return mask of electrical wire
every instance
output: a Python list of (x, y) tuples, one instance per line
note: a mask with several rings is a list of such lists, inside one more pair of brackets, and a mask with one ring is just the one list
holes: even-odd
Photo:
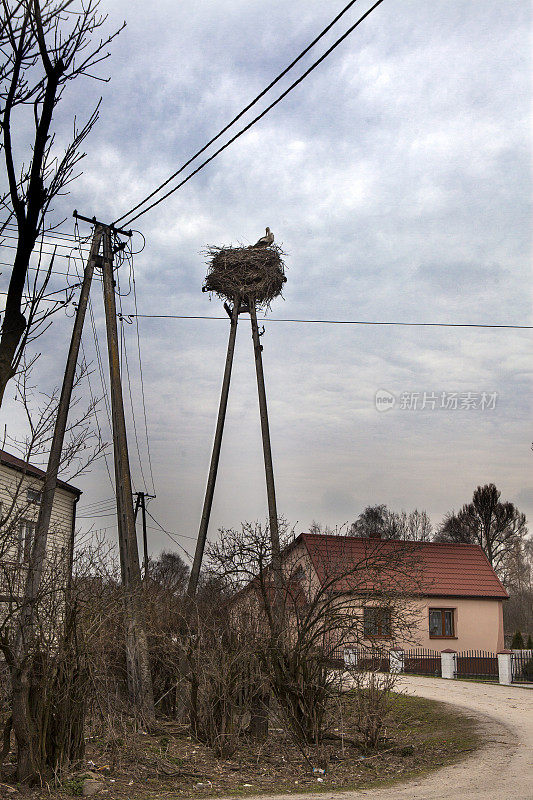
[(162, 526), (153, 516), (147, 509), (146, 514), (155, 522), (159, 529), (167, 535), (176, 545), (182, 549), (191, 562), (193, 562), (193, 558), (183, 546), (175, 539), (173, 535)]
[[(309, 319), (286, 318), (258, 317), (258, 321), (280, 323), (294, 323), (340, 325), (383, 326), (426, 327), (459, 328), (504, 329), (533, 330), (533, 325), (505, 324), (477, 323), (418, 322), (362, 320)], [(132, 319), (136, 318), (157, 319), (182, 319), (205, 320), (228, 320), (227, 316), (153, 314), (132, 314), (125, 315)]]
[[(142, 402), (145, 432), (149, 469), (152, 487), (152, 494), (156, 495), (155, 485), (149, 439), (148, 430), (146, 406), (143, 374), (139, 325), (138, 317), (135, 318), (136, 329), (137, 349), (139, 368), (141, 392), (141, 398)], [(132, 275), (133, 295), (135, 311), (139, 311), (138, 310), (134, 267), (132, 258), (131, 264), (132, 268)]]
[(129, 211), (115, 221), (114, 226), (124, 218), (138, 209), (153, 197), (183, 171), (236, 123), (240, 119), (282, 79), (330, 30), (358, 0), (351, 0), (341, 11), (297, 57), (280, 73), (274, 78), (268, 86), (264, 89), (243, 109), (223, 128), (163, 183)]
[[(340, 37), (328, 48), (322, 56), (318, 59), (271, 104), (208, 158), (204, 161), (183, 180), (157, 200), (132, 217), (128, 216), (147, 202), (147, 198), (140, 202), (135, 208), (131, 209), (116, 220), (113, 225), (128, 217), (126, 221), (121, 223), (123, 227), (129, 225), (153, 208), (162, 202), (186, 183), (195, 175), (273, 109), (277, 105), (334, 51), (384, 0), (378, 0)], [(149, 197), (154, 197), (169, 181), (159, 186)]]

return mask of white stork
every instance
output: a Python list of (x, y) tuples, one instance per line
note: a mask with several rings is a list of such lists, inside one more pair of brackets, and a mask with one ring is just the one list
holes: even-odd
[(269, 246), (273, 244), (274, 240), (274, 235), (271, 231), (269, 227), (266, 227), (266, 235), (262, 237), (251, 247), (256, 248), (260, 248)]

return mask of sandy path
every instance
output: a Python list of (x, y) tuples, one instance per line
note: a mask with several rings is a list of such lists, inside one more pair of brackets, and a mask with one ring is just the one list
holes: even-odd
[(311, 796), (325, 800), (361, 800), (366, 797), (370, 800), (533, 800), (533, 689), (429, 678), (402, 677), (400, 690), (426, 698), (443, 701), (470, 711), (479, 719), (486, 741), (485, 746), (473, 756), (458, 764), (440, 769), (429, 776), (401, 785), (381, 789), (344, 792), (325, 792), (318, 795), (300, 794), (264, 796), (263, 800), (302, 800)]

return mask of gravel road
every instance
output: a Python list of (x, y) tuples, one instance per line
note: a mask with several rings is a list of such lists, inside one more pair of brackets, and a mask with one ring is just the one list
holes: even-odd
[(344, 792), (325, 792), (318, 795), (300, 794), (265, 796), (261, 800), (303, 800), (311, 796), (321, 800), (440, 800), (533, 800), (533, 689), (430, 678), (405, 677), (401, 678), (401, 690), (421, 697), (443, 701), (466, 710), (479, 720), (485, 740), (484, 747), (459, 764), (439, 769), (429, 776), (405, 784), (381, 789)]

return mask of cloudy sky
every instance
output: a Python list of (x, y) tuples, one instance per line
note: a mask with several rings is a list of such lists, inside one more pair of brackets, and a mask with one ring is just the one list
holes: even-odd
[[(529, 1), (463, 0), (385, 0), (354, 33), (274, 110), (170, 198), (134, 223), (147, 241), (134, 260), (139, 314), (225, 316), (219, 301), (201, 293), (206, 244), (253, 243), (269, 224), (286, 253), (288, 279), (283, 298), (274, 301), (262, 340), (279, 511), (301, 531), (314, 520), (333, 526), (354, 520), (367, 504), (385, 503), (395, 510), (426, 509), (436, 525), (446, 511), (468, 502), (476, 485), (492, 481), (531, 518), (533, 511), (531, 432), (531, 330), (414, 327), (276, 322), (277, 318), (531, 325), (531, 7)], [(84, 173), (57, 207), (57, 218), (79, 211), (109, 222), (124, 213), (170, 175), (271, 81), (342, 8), (343, 2), (226, 0), (206, 2), (108, 2), (109, 28), (128, 23), (99, 74), (112, 76), (109, 85), (83, 79), (71, 86), (56, 115), (59, 142), (68, 135), (74, 113), (83, 118), (102, 92), (101, 120), (86, 144)], [(194, 548), (208, 470), (229, 327), (227, 319), (139, 319), (148, 426), (155, 492), (149, 511), (191, 552)], [(226, 427), (210, 531), (268, 517), (249, 319), (241, 317)], [(125, 325), (135, 416), (146, 483), (142, 477), (128, 408), (131, 460), (135, 489), (151, 491), (140, 392), (135, 325)], [(40, 345), (39, 383), (45, 389), (60, 381), (72, 319), (61, 314)], [(313, 51), (268, 96), (272, 100), (372, 4), (360, 0)], [(112, 497), (112, 489), (103, 462), (77, 481), (84, 492), (80, 507)], [(99, 283), (94, 284), (93, 301), (101, 348), (105, 346)], [(13, 433), (22, 429), (14, 403), (5, 402), (1, 416)], [(106, 504), (100, 517), (79, 521), (116, 535)], [(175, 546), (162, 532), (149, 528), (152, 551)], [(387, 412), (376, 409), (376, 393), (395, 400)], [(87, 355), (94, 360), (94, 342), (89, 326), (84, 337)], [(134, 310), (132, 294), (122, 299), (124, 314)], [(127, 292), (128, 267), (122, 267), (121, 282)], [(102, 393), (97, 372), (93, 373), (93, 390)], [(102, 406), (99, 424), (109, 428)]]

